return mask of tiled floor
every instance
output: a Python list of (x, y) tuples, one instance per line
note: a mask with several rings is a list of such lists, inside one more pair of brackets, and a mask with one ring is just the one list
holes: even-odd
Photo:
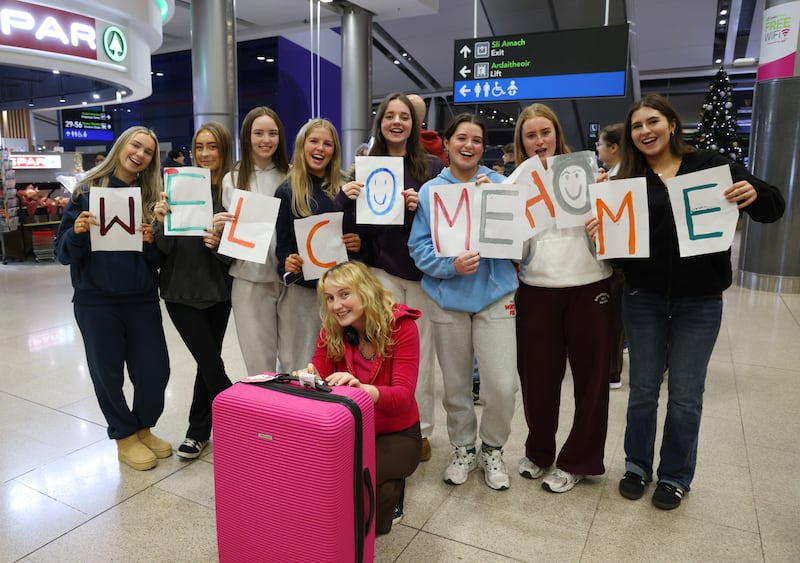
[[(431, 461), (421, 465), (407, 486), (405, 519), (390, 535), (378, 538), (376, 561), (800, 561), (800, 480), (795, 472), (800, 458), (800, 295), (776, 295), (733, 288), (726, 292), (723, 327), (710, 365), (700, 441), (698, 468), (692, 491), (677, 511), (665, 512), (653, 508), (648, 497), (634, 503), (619, 496), (615, 486), (623, 471), (623, 438), (627, 387), (611, 393), (610, 422), (606, 451), (607, 475), (586, 480), (569, 493), (554, 495), (513, 473), (511, 490), (498, 493), (487, 488), (477, 470), (463, 486), (451, 487), (440, 481), (448, 451), (443, 409), (439, 408)], [(216, 561), (212, 450), (195, 462), (184, 462), (173, 456), (146, 473), (119, 466), (114, 443), (108, 440), (86, 369), (81, 339), (72, 315), (70, 282), (66, 266), (28, 263), (0, 266), (0, 561)], [(172, 369), (166, 408), (156, 432), (177, 445), (184, 435), (194, 370), (193, 363), (165, 314)], [(525, 425), (519, 400), (506, 455), (513, 472), (522, 453)], [(225, 357), (230, 374), (241, 375), (243, 365), (233, 329), (226, 340)], [(563, 388), (561, 441), (571, 416), (571, 383), (568, 377)]]

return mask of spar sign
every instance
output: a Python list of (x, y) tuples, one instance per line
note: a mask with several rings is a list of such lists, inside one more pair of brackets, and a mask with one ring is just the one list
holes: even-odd
[(91, 17), (53, 8), (38, 5), (17, 0), (0, 0), (0, 45), (73, 56), (85, 59), (108, 61), (120, 63), (127, 58), (127, 43), (124, 30)]

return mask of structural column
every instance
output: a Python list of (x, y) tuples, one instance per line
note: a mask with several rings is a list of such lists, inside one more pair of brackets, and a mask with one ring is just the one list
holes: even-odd
[(800, 66), (798, 24), (800, 20), (800, 0), (766, 0), (763, 23), (759, 68), (754, 100), (749, 161), (755, 175), (780, 188), (786, 201), (786, 210), (783, 218), (774, 224), (760, 224), (746, 218), (743, 224), (737, 284), (746, 288), (777, 292), (800, 293), (800, 255), (797, 251), (800, 234), (800, 184), (800, 130), (797, 119), (800, 96)]
[(343, 165), (351, 161), (357, 146), (370, 136), (371, 123), (372, 45), (372, 14), (358, 7), (349, 5), (343, 9), (342, 20), (342, 41), (341, 82), (342, 104), (341, 112), (342, 154)]
[(192, 0), (190, 7), (191, 20), (192, 74), (195, 130), (205, 121), (216, 121), (226, 125), (236, 140), (238, 129), (238, 91), (234, 0)]

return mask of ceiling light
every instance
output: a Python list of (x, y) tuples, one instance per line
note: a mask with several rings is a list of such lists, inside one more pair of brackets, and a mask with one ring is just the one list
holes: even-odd
[(722, 63), (722, 59), (721, 58), (717, 58), (716, 60), (715, 58), (715, 64), (720, 64)]
[(755, 65), (758, 61), (758, 59), (753, 57), (747, 57), (745, 58), (738, 58), (733, 61), (733, 66), (744, 66)]
[(162, 72), (156, 72), (156, 76), (159, 77), (163, 77), (164, 75), (164, 73)]
[(264, 56), (256, 56), (257, 60), (261, 61), (265, 61), (266, 59), (266, 57)]
[(59, 98), (59, 102), (62, 103), (66, 103), (66, 100), (63, 95)]
[(88, 102), (84, 100), (83, 102), (82, 100), (82, 105), (85, 106), (89, 103)]
[(399, 65), (400, 63), (400, 61), (396, 59), (393, 60), (395, 61), (393, 61), (395, 65)]
[(60, 74), (60, 71), (57, 69), (53, 69), (52, 72), (54, 74)]
[(719, 15), (723, 16), (727, 15), (728, 11), (727, 9), (722, 9), (721, 11), (720, 9)]
[(93, 99), (98, 100), (96, 99), (100, 99), (100, 95), (96, 93), (93, 93), (92, 95)]
[(728, 20), (722, 19), (719, 21), (719, 25), (724, 25), (728, 22), (726, 21)]
[(270, 57), (271, 58), (266, 58), (265, 62), (270, 63), (274, 63), (275, 61), (275, 59)]
[(30, 107), (34, 107), (34, 100), (31, 98), (28, 103), (29, 108)]

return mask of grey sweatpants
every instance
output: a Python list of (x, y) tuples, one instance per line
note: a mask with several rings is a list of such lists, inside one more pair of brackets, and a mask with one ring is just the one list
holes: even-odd
[[(515, 398), (519, 381), (516, 368), (516, 343), (514, 293), (512, 292), (478, 312), (474, 313), (446, 310), (434, 304), (431, 310), (431, 316), (436, 352), (443, 373), (444, 395), (443, 404), (447, 414), (447, 425), (450, 442), (457, 447), (463, 446), (469, 448), (475, 445), (478, 434), (485, 445), (496, 447), (504, 446), (508, 438), (515, 405)], [(484, 401), (479, 434), (477, 427), (477, 417), (471, 393), (473, 373), (473, 356), (477, 357), (481, 378), (481, 397)]]

